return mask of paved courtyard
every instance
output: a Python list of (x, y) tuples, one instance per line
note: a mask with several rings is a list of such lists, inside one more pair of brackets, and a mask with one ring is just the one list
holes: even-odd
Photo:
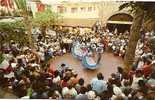
[(81, 61), (80, 61), (76, 59), (70, 54), (65, 54), (65, 55), (60, 57), (56, 57), (54, 61), (53, 59), (52, 65), (57, 67), (61, 65), (63, 63), (67, 64), (68, 66), (72, 68), (78, 73), (79, 77), (83, 77), (86, 81), (86, 83), (90, 82), (90, 80), (94, 77), (95, 77), (98, 72), (102, 72), (106, 80), (108, 79), (108, 77), (112, 74), (110, 73), (116, 72), (117, 68), (117, 66), (123, 66), (123, 62), (121, 58), (115, 56), (111, 53), (104, 53), (102, 56), (102, 58), (99, 65), (98, 64), (98, 69), (94, 70), (90, 70), (86, 69), (82, 66)]

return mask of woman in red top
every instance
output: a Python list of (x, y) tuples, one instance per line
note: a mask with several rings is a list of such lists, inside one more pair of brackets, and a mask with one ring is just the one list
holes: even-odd
[(68, 87), (68, 83), (69, 77), (65, 76), (61, 82), (60, 84), (62, 88), (64, 87)]
[(143, 68), (142, 66), (142, 71), (144, 75), (146, 78), (150, 75), (151, 71), (151, 66), (150, 68), (151, 62), (150, 61), (146, 61), (144, 64)]

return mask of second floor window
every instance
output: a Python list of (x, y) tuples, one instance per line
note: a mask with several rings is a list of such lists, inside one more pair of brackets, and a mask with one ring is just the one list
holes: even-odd
[(77, 12), (77, 8), (71, 8), (71, 12), (74, 13), (76, 13)]
[(88, 7), (88, 12), (91, 12), (92, 11), (92, 7)]
[(85, 12), (86, 8), (85, 7), (81, 7), (80, 10), (83, 12)]
[(58, 6), (57, 8), (59, 13), (64, 13), (64, 7), (62, 6)]

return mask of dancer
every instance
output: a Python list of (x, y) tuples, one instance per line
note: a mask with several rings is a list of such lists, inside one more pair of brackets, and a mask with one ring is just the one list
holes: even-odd
[(102, 56), (100, 52), (98, 52), (97, 54), (98, 56), (97, 63), (98, 65), (100, 61), (102, 57)]
[(97, 63), (98, 65), (101, 60), (103, 51), (103, 47), (99, 46), (99, 48), (98, 46), (96, 50), (97, 54), (97, 58), (98, 56), (97, 61)]

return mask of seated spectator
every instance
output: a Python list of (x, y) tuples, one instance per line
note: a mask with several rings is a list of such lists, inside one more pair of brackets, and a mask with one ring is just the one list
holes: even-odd
[(110, 98), (113, 100), (114, 100), (118, 97), (120, 97), (124, 99), (125, 99), (125, 96), (121, 89), (122, 88), (117, 87), (119, 86), (113, 85), (113, 89), (114, 95)]
[(77, 73), (73, 72), (73, 75), (70, 79), (70, 84), (76, 85), (77, 84), (79, 80), (78, 75)]
[(102, 93), (102, 92), (107, 90), (107, 84), (105, 80), (104, 82), (104, 77), (103, 77), (102, 73), (98, 73), (97, 76), (97, 78), (94, 78), (91, 82), (92, 90), (96, 91), (98, 94)]
[(57, 69), (54, 73), (53, 83), (55, 83), (59, 84), (61, 79), (60, 76), (59, 71)]
[(148, 88), (145, 81), (143, 80), (139, 80), (138, 84), (139, 86), (138, 91), (140, 91), (143, 95), (147, 95), (148, 91)]
[(116, 84), (117, 86), (121, 86), (121, 79), (120, 81), (119, 77), (116, 77), (118, 76), (114, 73), (112, 73), (111, 76), (108, 81), (110, 84)]
[(131, 87), (133, 90), (137, 90), (138, 88), (138, 84), (139, 80), (143, 80), (142, 70), (141, 72), (141, 70), (137, 70), (135, 75), (133, 75), (133, 79)]
[(150, 68), (151, 62), (150, 61), (146, 61), (144, 64), (144, 66), (142, 68), (143, 73), (146, 78), (150, 75), (151, 71), (151, 66)]
[(119, 67), (117, 67), (117, 72), (116, 76), (119, 80), (123, 80), (122, 79), (124, 72), (123, 68)]
[(91, 100), (100, 99), (98, 98), (99, 96), (98, 97), (96, 91), (92, 90), (91, 84), (88, 84), (86, 88), (87, 88), (87, 92), (86, 93), (88, 97), (89, 100)]
[(76, 89), (78, 93), (80, 92), (80, 88), (84, 86), (84, 79), (82, 78), (80, 78), (78, 82), (75, 86)]
[(65, 76), (61, 81), (60, 86), (61, 84), (62, 89), (64, 87), (68, 87), (69, 83), (68, 85), (69, 77)]
[(64, 98), (73, 99), (77, 96), (77, 92), (73, 86), (71, 85), (67, 86), (69, 87), (64, 87), (62, 90), (62, 94)]
[(149, 90), (149, 92), (148, 90), (149, 94), (154, 94), (155, 97), (155, 72), (153, 72), (152, 74), (151, 72), (150, 79), (149, 78), (146, 84), (148, 86)]
[(80, 89), (80, 93), (76, 96), (75, 100), (89, 100), (87, 95), (85, 94), (86, 92), (86, 88), (85, 87), (81, 87)]

